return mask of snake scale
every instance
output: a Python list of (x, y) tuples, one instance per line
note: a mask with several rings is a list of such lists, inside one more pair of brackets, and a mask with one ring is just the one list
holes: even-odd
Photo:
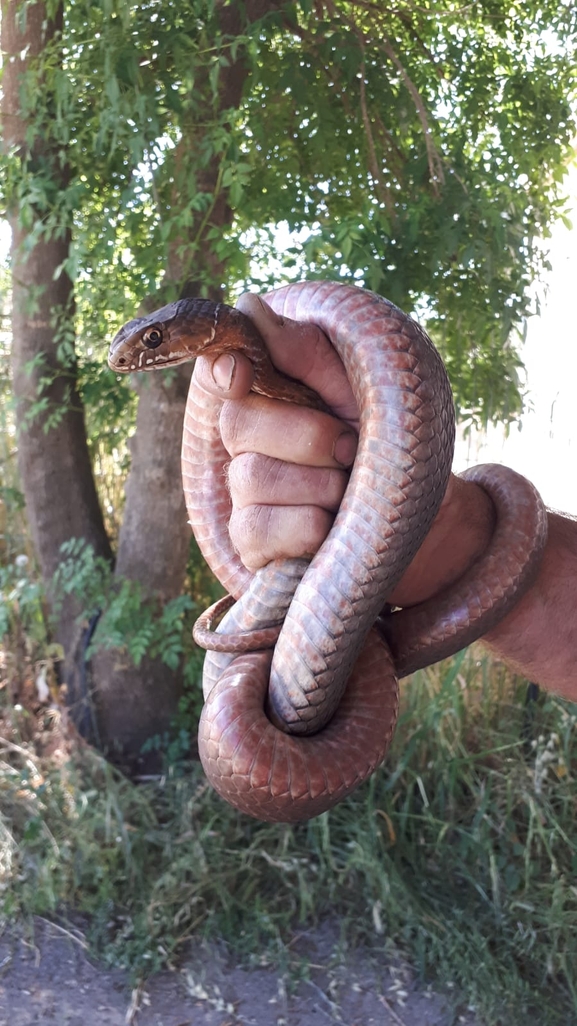
[[(390, 302), (366, 290), (330, 282), (305, 282), (278, 289), (264, 297), (276, 314), (317, 325), (325, 332), (344, 364), (360, 413), (359, 447), (347, 489), (329, 536), (312, 560), (276, 560), (253, 575), (242, 565), (226, 530), (232, 508), (223, 470), (229, 457), (219, 436), (220, 401), (206, 394), (192, 377), (185, 417), (182, 453), (183, 483), (190, 522), (205, 560), (236, 602), (212, 633), (212, 615), (198, 623), (195, 636), (207, 647), (203, 683), (205, 703), (199, 729), (199, 750), (207, 776), (220, 794), (239, 809), (265, 821), (296, 822), (320, 814), (347, 795), (382, 763), (394, 730), (398, 708), (398, 678), (457, 651), (485, 633), (504, 616), (534, 580), (546, 539), (546, 513), (538, 493), (527, 480), (501, 466), (474, 467), (463, 475), (486, 489), (496, 506), (497, 526), (489, 548), (475, 566), (451, 589), (412, 609), (391, 612), (385, 603), (423, 541), (442, 502), (452, 464), (455, 426), (451, 391), (443, 363), (424, 329)], [(254, 365), (254, 392), (323, 409), (315, 393), (277, 372), (255, 327), (239, 310), (201, 299), (182, 299), (122, 327), (111, 344), (108, 364), (116, 371), (152, 370), (240, 349)]]

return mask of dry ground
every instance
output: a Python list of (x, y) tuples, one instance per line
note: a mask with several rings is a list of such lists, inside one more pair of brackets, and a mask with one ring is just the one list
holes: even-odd
[(267, 966), (249, 970), (236, 965), (218, 945), (194, 945), (178, 968), (153, 977), (133, 991), (125, 972), (100, 967), (88, 958), (82, 934), (71, 929), (68, 934), (53, 924), (36, 919), (32, 936), (18, 929), (6, 929), (0, 939), (0, 1026), (211, 1026), (379, 1026), (482, 1026), (469, 1009), (451, 1007), (450, 994), (445, 998), (431, 990), (417, 987), (411, 969), (400, 961), (376, 961), (374, 954), (361, 950), (348, 952), (344, 961), (336, 959), (338, 933), (334, 923), (298, 935), (291, 945), (291, 963), (301, 968), (290, 975)]

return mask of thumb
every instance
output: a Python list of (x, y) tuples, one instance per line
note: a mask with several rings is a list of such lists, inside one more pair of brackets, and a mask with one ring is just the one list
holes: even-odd
[(251, 389), (254, 376), (253, 366), (249, 359), (240, 352), (226, 352), (212, 359), (208, 357), (199, 357), (196, 361), (194, 376), (199, 386), (207, 392), (221, 399), (240, 399), (245, 397)]

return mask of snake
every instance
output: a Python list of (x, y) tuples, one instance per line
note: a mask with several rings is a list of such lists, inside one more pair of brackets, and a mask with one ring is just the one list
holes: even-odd
[[(229, 457), (218, 431), (222, 401), (206, 393), (192, 376), (183, 425), (182, 474), (188, 517), (203, 557), (230, 597), (199, 619), (194, 638), (207, 648), (203, 673), (204, 705), (199, 724), (199, 753), (207, 778), (219, 794), (239, 810), (264, 821), (297, 823), (321, 814), (351, 793), (383, 763), (394, 733), (399, 709), (399, 679), (450, 655), (481, 637), (505, 616), (535, 580), (547, 537), (547, 511), (530, 481), (506, 467), (491, 464), (468, 469), (462, 476), (487, 491), (495, 508), (496, 527), (487, 550), (462, 579), (427, 602), (399, 611), (387, 602), (427, 534), (443, 500), (452, 466), (455, 434), (454, 402), (445, 367), (429, 336), (417, 322), (385, 298), (363, 288), (329, 281), (306, 281), (278, 288), (263, 297), (275, 313), (298, 322), (316, 324), (327, 336), (344, 365), (360, 413), (358, 449), (344, 496), (327, 538), (312, 559), (275, 560), (254, 573), (244, 566), (227, 533), (232, 506), (225, 477)], [(229, 305), (205, 299), (182, 298), (122, 326), (109, 347), (109, 366), (119, 374), (168, 368), (198, 357), (241, 351), (253, 362), (253, 392), (327, 412), (322, 400), (305, 385), (278, 372), (259, 333), (248, 317)]]

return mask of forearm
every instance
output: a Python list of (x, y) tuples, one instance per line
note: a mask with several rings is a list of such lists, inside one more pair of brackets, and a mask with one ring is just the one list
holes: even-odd
[(555, 692), (572, 701), (577, 701), (577, 521), (565, 515), (549, 512), (549, 538), (536, 582), (506, 618), (482, 639), (489, 650), (514, 670), (530, 680)]
[[(549, 537), (536, 581), (526, 594), (500, 624), (481, 640), (491, 652), (519, 674), (573, 701), (577, 701), (577, 521), (569, 517), (549, 512)], [(454, 582), (472, 566), (486, 548), (494, 527), (494, 513), (488, 496), (475, 485), (452, 479), (442, 508), (430, 532), (393, 596), (393, 601), (398, 605), (410, 606), (425, 600)]]

